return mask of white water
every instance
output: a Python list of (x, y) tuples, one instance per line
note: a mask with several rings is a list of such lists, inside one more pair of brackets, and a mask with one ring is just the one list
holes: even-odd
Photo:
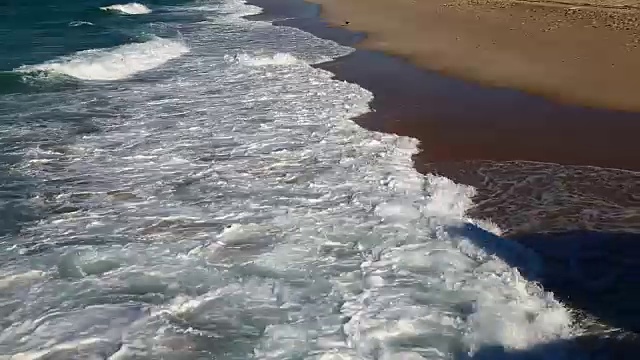
[(71, 27), (77, 27), (85, 25), (89, 26), (93, 26), (95, 25), (91, 22), (83, 21), (73, 21), (68, 24)]
[(100, 8), (101, 10), (108, 11), (112, 11), (117, 12), (128, 15), (135, 15), (148, 14), (153, 11), (144, 5), (139, 3), (133, 2), (134, 3), (120, 4), (116, 4)]
[[(62, 116), (60, 123), (49, 123), (45, 139), (20, 153), (23, 160), (14, 170), (39, 182), (30, 206), (51, 211), (47, 217), (25, 229), (3, 249), (8, 259), (0, 285), (11, 292), (0, 294), (4, 321), (0, 338), (0, 354), (19, 354), (25, 358), (145, 358), (296, 359), (449, 359), (495, 345), (517, 350), (572, 336), (570, 312), (489, 250), (492, 244), (456, 230), (474, 221), (465, 217), (474, 190), (439, 177), (419, 175), (413, 168), (411, 157), (418, 149), (414, 139), (365, 131), (349, 119), (367, 111), (372, 94), (356, 85), (330, 79), (332, 74), (307, 65), (317, 59), (345, 55), (351, 50), (296, 30), (237, 18), (255, 8), (228, 2), (223, 6), (210, 5), (211, 21), (182, 27), (192, 54), (149, 72), (153, 82), (138, 81), (80, 90), (61, 100), (46, 94), (15, 97), (10, 104), (27, 104), (28, 110), (11, 112), (22, 127), (48, 116)], [(88, 118), (103, 130), (69, 139), (69, 121)], [(507, 250), (530, 263), (537, 259), (514, 246)], [(19, 129), (24, 138), (36, 138), (42, 129)]]
[(225, 60), (249, 66), (267, 66), (271, 65), (276, 66), (281, 66), (292, 65), (301, 63), (301, 61), (291, 55), (287, 53), (278, 53), (270, 56), (268, 55), (262, 55), (254, 56), (247, 54), (238, 54), (234, 56), (227, 56)]
[(145, 42), (128, 44), (112, 48), (81, 51), (69, 56), (65, 56), (42, 64), (19, 67), (16, 71), (26, 72), (39, 71), (53, 72), (85, 80), (120, 80), (128, 78), (138, 73), (152, 69), (162, 65), (168, 61), (179, 57), (188, 52), (188, 47), (181, 41), (159, 38), (155, 38)]

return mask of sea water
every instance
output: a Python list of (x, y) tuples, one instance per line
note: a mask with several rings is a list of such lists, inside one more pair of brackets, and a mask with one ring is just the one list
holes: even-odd
[[(243, 18), (261, 11), (237, 0), (173, 1), (121, 4), (98, 1), (73, 2), (58, 0), (0, 4), (0, 167), (0, 228), (0, 359), (470, 359), (487, 347), (523, 352), (577, 335), (569, 310), (532, 281), (541, 264), (533, 253), (500, 239), (497, 227), (466, 217), (474, 190), (438, 176), (424, 176), (413, 170), (411, 158), (419, 146), (414, 139), (364, 130), (349, 119), (369, 111), (372, 94), (355, 84), (333, 80), (331, 73), (310, 66), (348, 54), (353, 50), (298, 30)], [(536, 358), (565, 356), (556, 352), (536, 354)], [(518, 269), (526, 269), (534, 275), (525, 279)]]

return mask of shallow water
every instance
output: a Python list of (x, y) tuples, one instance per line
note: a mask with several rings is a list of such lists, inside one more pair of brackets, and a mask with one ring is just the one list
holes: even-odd
[[(142, 34), (138, 40), (70, 51), (36, 62), (25, 61), (6, 71), (37, 83), (37, 87), (0, 95), (3, 228), (0, 285), (0, 354), (27, 359), (205, 359), (466, 359), (494, 347), (522, 351), (578, 336), (570, 310), (519, 273), (518, 266), (533, 280), (543, 265), (533, 252), (495, 236), (481, 237), (485, 232), (500, 233), (492, 223), (480, 223), (466, 216), (474, 190), (441, 177), (419, 175), (411, 165), (418, 143), (410, 138), (367, 131), (349, 120), (368, 111), (372, 94), (357, 85), (332, 79), (332, 74), (310, 65), (351, 53), (351, 49), (295, 29), (241, 18), (261, 10), (235, 1), (147, 5), (150, 13), (124, 14), (102, 11), (105, 23), (138, 17), (128, 30)], [(582, 355), (573, 346), (535, 353), (535, 358)]]

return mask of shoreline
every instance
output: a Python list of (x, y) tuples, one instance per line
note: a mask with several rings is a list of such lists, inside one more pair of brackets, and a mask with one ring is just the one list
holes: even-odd
[(293, 27), (357, 49), (349, 55), (314, 66), (334, 73), (336, 79), (356, 83), (374, 93), (372, 111), (353, 120), (366, 129), (413, 137), (420, 141), (420, 152), (414, 156), (414, 166), (420, 173), (436, 173), (463, 184), (474, 186), (478, 190), (470, 216), (495, 222), (507, 237), (530, 233), (546, 233), (578, 230), (640, 232), (640, 200), (632, 196), (640, 191), (640, 144), (635, 139), (640, 130), (640, 114), (613, 110), (588, 108), (558, 103), (517, 90), (484, 86), (419, 68), (400, 58), (376, 51), (363, 50), (356, 47), (367, 37), (362, 33), (354, 33), (344, 27), (333, 27), (320, 17), (319, 5), (305, 5), (299, 0), (258, 0), (252, 2), (264, 9), (264, 13), (249, 18), (269, 21), (277, 25)]
[[(640, 114), (560, 104), (515, 90), (482, 86), (415, 67), (401, 59), (381, 52), (364, 50), (355, 47), (367, 36), (341, 27), (332, 27), (319, 17), (319, 9), (300, 0), (251, 0), (252, 4), (262, 7), (264, 13), (247, 18), (272, 22), (276, 26), (290, 26), (356, 49), (351, 55), (313, 66), (332, 72), (336, 79), (356, 83), (374, 94), (371, 112), (353, 120), (366, 129), (408, 136), (421, 140), (420, 152), (414, 156), (414, 166), (420, 173), (433, 173), (476, 187), (475, 207), (469, 215), (476, 219), (491, 219), (506, 231), (505, 237), (535, 251), (546, 265), (545, 270), (536, 281), (575, 311), (575, 320), (586, 333), (567, 343), (591, 354), (599, 354), (612, 359), (633, 358), (640, 347), (640, 318), (626, 315), (640, 312), (635, 297), (627, 291), (635, 285), (634, 275), (640, 267), (640, 245), (640, 195), (640, 170), (640, 160), (633, 155), (640, 151), (633, 135), (640, 129)], [(469, 140), (482, 134), (467, 129), (473, 124), (487, 135), (509, 129), (515, 138), (506, 144), (486, 137), (484, 144), (497, 153), (505, 155), (503, 159), (482, 159), (477, 147), (463, 146), (458, 139)], [(542, 141), (551, 129), (564, 129), (555, 136), (562, 146), (540, 154), (534, 150), (548, 147), (549, 142)], [(626, 309), (624, 314), (609, 311), (612, 302)], [(616, 244), (625, 243), (625, 254), (618, 254)], [(587, 151), (580, 158), (572, 147)], [(592, 124), (589, 132), (584, 130), (584, 123)], [(530, 159), (515, 159), (529, 153)]]
[(640, 61), (640, 2), (635, 0), (535, 1), (501, 0), (403, 0), (395, 2), (384, 0), (310, 0), (322, 7), (321, 16), (334, 26), (344, 26), (352, 31), (367, 32), (368, 38), (357, 46), (361, 49), (375, 50), (400, 57), (421, 68), (488, 86), (516, 89), (554, 101), (586, 107), (615, 109), (629, 112), (640, 111), (640, 74), (636, 66)]
[(348, 56), (316, 66), (336, 74), (337, 79), (357, 83), (375, 94), (371, 106), (373, 111), (353, 120), (364, 128), (416, 138), (420, 141), (420, 152), (414, 156), (414, 167), (421, 173), (436, 173), (459, 183), (473, 186), (477, 191), (469, 216), (478, 219), (487, 219), (497, 224), (503, 231), (504, 236), (512, 238), (525, 234), (587, 230), (592, 231), (640, 233), (640, 197), (633, 194), (640, 194), (640, 145), (635, 138), (640, 131), (640, 115), (610, 110), (584, 108), (559, 104), (515, 90), (486, 87), (416, 68), (398, 58), (366, 50), (358, 50)]

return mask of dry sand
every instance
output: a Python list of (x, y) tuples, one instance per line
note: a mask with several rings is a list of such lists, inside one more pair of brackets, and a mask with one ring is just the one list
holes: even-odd
[(359, 46), (400, 56), (421, 67), (485, 84), (514, 88), (566, 102), (587, 106), (603, 107), (621, 110), (640, 111), (640, 0), (566, 0), (557, 2), (541, 1), (481, 0), (311, 0), (322, 5), (323, 16), (336, 25), (345, 26), (351, 30), (367, 32), (369, 38)]

